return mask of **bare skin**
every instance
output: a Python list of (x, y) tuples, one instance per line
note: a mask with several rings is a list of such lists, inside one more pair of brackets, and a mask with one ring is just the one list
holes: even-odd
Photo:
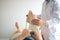
[(22, 40), (27, 37), (31, 36), (29, 30), (28, 29), (24, 29), (22, 32), (22, 34), (15, 40)]
[(19, 30), (18, 22), (15, 23), (16, 29), (16, 30), (12, 35), (9, 40), (13, 40), (13, 36), (17, 33), (22, 31)]
[[(22, 40), (27, 37), (32, 36), (30, 35), (30, 31), (27, 29), (23, 29), (22, 33), (21, 34), (16, 40)], [(39, 32), (35, 30), (33, 32), (36, 34), (32, 35), (33, 36), (35, 40), (40, 40), (39, 35), (42, 35), (40, 34), (39, 33)], [(19, 28), (18, 23), (16, 23), (16, 28)]]
[(47, 23), (45, 22), (40, 18), (40, 20), (35, 14), (34, 16), (31, 10), (30, 10), (27, 16), (27, 22), (34, 25), (42, 27), (47, 26)]
[[(14, 33), (11, 37), (10, 40), (14, 39), (12, 37), (18, 32), (22, 33), (21, 34), (21, 35), (16, 38), (16, 40), (22, 40), (27, 37), (31, 36), (30, 32), (29, 29), (23, 29), (23, 31), (21, 32), (17, 29), (19, 29), (18, 22), (16, 22), (16, 25), (15, 23), (17, 31), (15, 32)], [(33, 32), (36, 34), (32, 35), (32, 38), (33, 36), (35, 40), (40, 40), (39, 35), (40, 35), (38, 31), (34, 30)]]
[[(31, 10), (30, 12), (29, 10), (29, 13), (27, 17), (29, 18), (27, 19), (30, 24), (31, 24), (42, 27), (48, 25), (41, 19), (37, 18), (37, 16), (33, 15)], [(22, 40), (27, 37), (31, 36), (30, 33), (31, 32), (27, 29), (23, 29), (22, 33), (21, 31), (22, 30), (19, 30), (18, 22), (15, 23), (15, 24), (17, 31), (15, 32), (14, 33), (10, 39), (12, 39), (13, 36), (18, 32), (20, 32), (22, 34), (19, 36), (18, 37), (16, 40)], [(32, 36), (36, 39), (34, 40), (40, 40), (39, 35), (42, 35), (40, 34), (39, 33), (39, 32), (35, 30), (33, 30), (35, 34)], [(29, 19), (30, 20), (28, 20), (28, 19)], [(33, 21), (32, 22), (32, 20), (33, 20)]]
[(40, 31), (34, 30), (33, 29), (34, 35), (31, 36), (36, 40), (41, 40), (41, 34), (38, 32)]

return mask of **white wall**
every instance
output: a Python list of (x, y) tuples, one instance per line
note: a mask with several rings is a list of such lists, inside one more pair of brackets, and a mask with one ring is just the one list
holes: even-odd
[(23, 28), (25, 27), (25, 21), (26, 21), (25, 17), (26, 19), (25, 15), (29, 12), (27, 11), (32, 10), (34, 14), (38, 14), (37, 15), (41, 13), (41, 8), (42, 4), (40, 4), (44, 1), (42, 0), (0, 0), (0, 5), (1, 3), (0, 7), (1, 11), (0, 16), (0, 38), (9, 37), (10, 37), (10, 36), (13, 32), (15, 29), (15, 23), (16, 21), (19, 22), (19, 27), (20, 25), (22, 29)]

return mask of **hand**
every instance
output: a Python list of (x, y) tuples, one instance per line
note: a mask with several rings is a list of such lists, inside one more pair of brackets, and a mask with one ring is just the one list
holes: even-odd
[(39, 26), (39, 21), (41, 20), (37, 19), (33, 19), (31, 22), (31, 24), (38, 26)]
[(15, 40), (22, 40), (27, 37), (31, 36), (29, 30), (28, 29), (24, 29), (22, 32), (22, 34)]
[(23, 36), (21, 37), (27, 37), (31, 36), (30, 33), (31, 32), (27, 29), (25, 29), (23, 30), (21, 35)]
[(31, 36), (36, 40), (41, 40), (41, 36), (40, 38), (41, 34), (36, 30), (32, 31), (35, 33), (32, 35)]
[(49, 25), (41, 19), (39, 22), (39, 26), (44, 27)]

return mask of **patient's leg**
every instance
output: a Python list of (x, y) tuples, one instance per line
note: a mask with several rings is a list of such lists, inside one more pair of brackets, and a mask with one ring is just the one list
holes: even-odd
[(17, 31), (15, 32), (21, 32), (21, 27), (19, 30), (19, 26), (17, 21), (15, 24)]
[(18, 22), (15, 23), (16, 29), (16, 30), (12, 35), (10, 38), (10, 40), (14, 40), (13, 39), (16, 34), (17, 33), (21, 33), (21, 29), (20, 31), (18, 23)]

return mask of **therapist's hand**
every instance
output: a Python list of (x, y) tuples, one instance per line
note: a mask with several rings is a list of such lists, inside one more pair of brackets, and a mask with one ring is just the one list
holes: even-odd
[(41, 34), (36, 30), (32, 31), (35, 33), (32, 35), (31, 36), (36, 40), (41, 40)]

